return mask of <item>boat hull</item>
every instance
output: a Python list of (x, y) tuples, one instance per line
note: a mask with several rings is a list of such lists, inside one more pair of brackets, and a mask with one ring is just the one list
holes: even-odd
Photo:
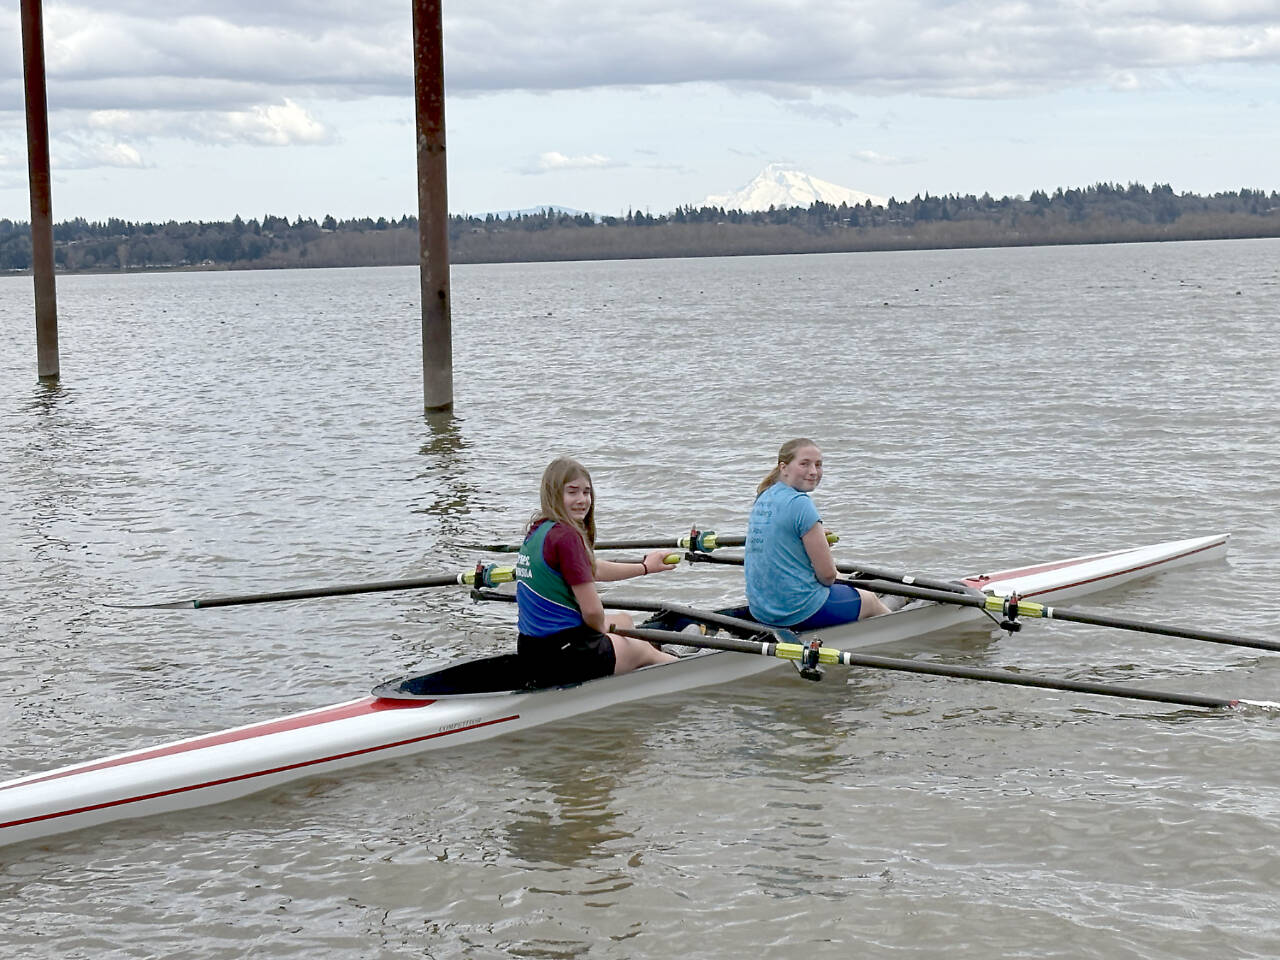
[[(404, 757), (427, 750), (462, 745), (630, 701), (742, 679), (769, 670), (792, 667), (778, 660), (734, 653), (707, 652), (675, 662), (566, 687), (536, 690), (506, 689), (409, 699), (368, 696), (318, 709), (26, 776), (0, 784), (0, 846), (81, 829), (114, 821), (203, 806), (238, 798), (307, 776), (330, 773), (378, 760)], [(1060, 602), (1191, 563), (1221, 560), (1227, 553), (1226, 535), (1164, 543), (970, 577), (965, 582), (989, 593)], [(921, 603), (882, 617), (817, 632), (825, 645), (847, 650), (880, 647), (982, 621), (988, 615), (975, 608)]]

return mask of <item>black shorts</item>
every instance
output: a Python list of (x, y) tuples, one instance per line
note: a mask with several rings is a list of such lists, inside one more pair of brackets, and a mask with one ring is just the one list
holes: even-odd
[(521, 661), (526, 666), (529, 678), (535, 686), (554, 686), (581, 682), (613, 674), (616, 662), (612, 641), (608, 636), (583, 624), (546, 636), (519, 635), (516, 649)]

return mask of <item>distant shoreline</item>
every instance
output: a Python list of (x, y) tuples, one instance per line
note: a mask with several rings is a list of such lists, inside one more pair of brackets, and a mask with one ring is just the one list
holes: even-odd
[[(985, 238), (980, 242), (966, 243), (953, 240), (943, 243), (918, 242), (909, 237), (896, 238), (893, 242), (850, 244), (751, 244), (752, 248), (719, 251), (669, 252), (660, 250), (632, 252), (564, 249), (556, 255), (517, 256), (496, 251), (487, 256), (479, 256), (450, 247), (450, 266), (515, 263), (541, 263), (749, 257), (754, 256), (798, 256), (814, 254), (898, 252), (998, 249), (1014, 247), (1053, 247), (1262, 239), (1280, 239), (1280, 221), (1254, 230), (1223, 231), (1218, 233), (1163, 231), (1156, 235), (1135, 235), (1129, 231), (1122, 236), (1045, 240), (1017, 238)], [(418, 258), (354, 263), (324, 262), (314, 256), (304, 261), (246, 261), (191, 264), (153, 264), (120, 266), (98, 266), (69, 269), (60, 264), (54, 269), (57, 276), (264, 271), (276, 270), (416, 266)], [(30, 267), (6, 269), (2, 273), (14, 276), (30, 276)]]
[[(657, 217), (643, 213), (598, 219), (548, 208), (541, 212), (510, 217), (449, 217), (450, 260), (454, 265), (777, 255), (1280, 238), (1280, 193), (1245, 190), (1208, 196), (1176, 195), (1166, 186), (1098, 184), (1083, 190), (1034, 191), (1030, 198), (920, 197), (883, 206), (823, 204), (759, 212), (687, 207)], [(59, 273), (183, 272), (287, 268), (415, 265), (420, 261), (417, 218), (297, 221), (267, 215), (260, 220), (200, 223), (63, 222), (54, 226), (56, 268)], [(0, 221), (0, 273), (30, 271), (30, 227), (5, 220)]]

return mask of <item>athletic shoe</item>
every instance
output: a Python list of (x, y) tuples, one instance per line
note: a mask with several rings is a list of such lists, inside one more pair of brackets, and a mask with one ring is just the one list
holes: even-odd
[[(688, 656), (702, 652), (705, 648), (691, 645), (668, 643), (663, 646), (664, 651), (679, 657)], [(693, 636), (706, 636), (708, 631), (706, 625), (699, 623), (690, 623), (679, 632)]]

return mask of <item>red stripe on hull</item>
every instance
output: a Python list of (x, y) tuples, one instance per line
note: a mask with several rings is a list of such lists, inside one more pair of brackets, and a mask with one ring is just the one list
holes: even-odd
[(236, 730), (224, 731), (182, 742), (166, 744), (155, 748), (53, 772), (41, 777), (0, 785), (0, 790), (9, 789), (151, 759), (187, 752), (204, 748), (347, 719), (387, 709), (419, 708), (435, 701), (428, 700), (389, 700), (371, 697), (363, 700), (321, 709), (312, 712), (274, 720)]
[(459, 728), (360, 749), (347, 752), (220, 779), (155, 792), (2, 823), (0, 829), (47, 821), (97, 810), (121, 806), (257, 778), (287, 771), (299, 769), (421, 742), (519, 719), (519, 715), (515, 714)]
[(997, 573), (965, 578), (965, 582), (976, 584), (994, 581), (999, 581), (1042, 573), (1073, 566), (1077, 566), (1082, 563), (1119, 555), (1130, 551), (1124, 550), (1119, 550), (1089, 557), (1084, 560), (1076, 559), (1050, 562), (1017, 569), (1001, 571)]
[[(1167, 557), (1090, 578), (1055, 585), (1038, 591), (1022, 594), (1023, 597), (1032, 597), (1047, 593), (1053, 593), (1134, 573), (1147, 569), (1164, 566), (1172, 562), (1206, 551), (1222, 547), (1226, 541), (1221, 540), (1175, 556)], [(966, 578), (965, 582), (980, 588), (986, 583), (998, 582), (1016, 577), (1027, 576), (1072, 566), (1078, 566), (1091, 561), (1119, 555), (1131, 551), (1121, 550), (1080, 560), (1051, 563), (979, 577)]]

